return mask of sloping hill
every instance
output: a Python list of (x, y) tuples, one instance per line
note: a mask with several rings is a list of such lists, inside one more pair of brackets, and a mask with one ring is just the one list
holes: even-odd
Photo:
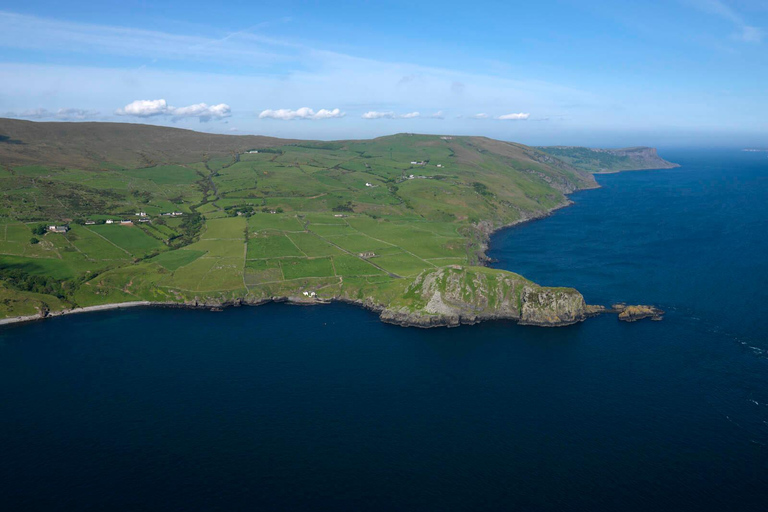
[[(88, 123), (35, 123), (2, 119), (0, 131), (0, 285), (5, 297), (0, 305), (0, 317), (65, 308), (140, 301), (194, 304), (259, 303), (276, 297), (312, 303), (322, 299), (351, 301), (379, 311), (383, 319), (407, 325), (432, 326), (499, 318), (544, 325), (559, 325), (581, 320), (590, 314), (580, 294), (572, 289), (545, 289), (505, 271), (479, 268), (488, 236), (494, 229), (542, 216), (567, 204), (569, 192), (597, 186), (591, 174), (532, 147), (480, 137), (400, 134), (368, 140), (293, 141), (253, 136), (210, 135), (184, 130), (132, 124)], [(52, 224), (69, 226), (69, 230), (45, 231)]]
[(183, 129), (125, 123), (85, 122), (81, 123), (37, 122), (0, 118), (0, 161), (5, 165), (45, 165), (53, 167), (75, 167), (89, 169), (118, 166), (126, 168), (136, 168), (168, 163), (187, 163), (198, 162), (207, 157), (223, 156), (266, 147), (285, 144), (292, 141), (267, 137), (246, 135), (242, 136), (209, 134)]

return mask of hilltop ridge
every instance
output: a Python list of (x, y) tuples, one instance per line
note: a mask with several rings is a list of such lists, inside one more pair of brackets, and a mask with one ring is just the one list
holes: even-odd
[(185, 129), (143, 124), (100, 122), (37, 122), (4, 118), (0, 118), (0, 160), (3, 165), (49, 165), (98, 169), (112, 165), (130, 168), (145, 167), (170, 163), (192, 163), (203, 159), (240, 153), (250, 150), (290, 143), (294, 140), (252, 135), (226, 135), (203, 133)]

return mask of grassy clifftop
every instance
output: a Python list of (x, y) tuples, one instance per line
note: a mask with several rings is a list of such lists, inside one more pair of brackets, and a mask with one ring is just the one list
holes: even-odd
[(665, 169), (678, 167), (680, 165), (669, 162), (658, 156), (656, 149), (648, 147), (637, 147), (617, 149), (599, 149), (582, 147), (560, 146), (551, 146), (547, 147), (539, 147), (538, 149), (581, 170), (592, 173), (606, 173), (635, 170), (656, 169)]
[[(583, 300), (577, 292), (540, 288), (515, 274), (475, 266), (490, 230), (540, 216), (566, 204), (569, 191), (597, 186), (589, 173), (531, 147), (484, 138), (402, 134), (362, 141), (284, 141), (259, 137), (233, 137), (138, 125), (78, 123), (32, 123), (0, 119), (0, 275), (5, 299), (0, 305), (0, 318), (28, 314), (30, 309), (47, 310), (142, 300), (155, 302), (215, 305), (236, 302), (256, 303), (275, 298), (312, 302), (330, 298), (357, 302), (382, 312), (382, 318), (392, 321), (406, 311), (439, 325), (485, 318), (505, 318), (544, 325), (568, 323), (583, 318)], [(70, 226), (68, 233), (32, 234), (50, 223)], [(448, 290), (433, 288), (438, 276), (453, 284)], [(437, 289), (447, 310), (434, 309)], [(132, 225), (120, 225), (119, 220), (134, 220)]]

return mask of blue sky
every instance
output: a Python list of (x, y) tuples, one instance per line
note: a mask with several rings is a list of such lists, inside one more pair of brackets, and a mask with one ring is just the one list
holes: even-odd
[(160, 124), (212, 132), (326, 139), (359, 138), (402, 132), (475, 134), (532, 144), (699, 146), (768, 145), (768, 0), (560, 1), (517, 2), (357, 1), (205, 2), (191, 1), (49, 2), (33, 0), (0, 9), (0, 115), (37, 120), (99, 120)]

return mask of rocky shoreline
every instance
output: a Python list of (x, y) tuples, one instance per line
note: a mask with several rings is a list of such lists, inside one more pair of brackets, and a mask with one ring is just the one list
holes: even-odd
[[(307, 299), (303, 297), (285, 296), (254, 300), (239, 299), (230, 301), (204, 300), (200, 301), (176, 302), (135, 301), (67, 309), (55, 312), (43, 311), (37, 314), (0, 319), (0, 327), (10, 325), (28, 323), (76, 314), (118, 310), (142, 307), (193, 309), (215, 311), (221, 311), (225, 308), (247, 306), (258, 306), (270, 303), (285, 303), (293, 305), (312, 306), (329, 304), (336, 302), (357, 306), (377, 314), (382, 322), (405, 327), (427, 328), (444, 327), (457, 327), (463, 325), (473, 325), (485, 321), (501, 320), (512, 321), (520, 325), (544, 327), (556, 327), (572, 325), (591, 317), (606, 313), (615, 313), (621, 321), (632, 322), (646, 318), (658, 321), (663, 318), (664, 311), (652, 306), (615, 304), (609, 308), (601, 306), (587, 305), (579, 293), (573, 290), (572, 300), (566, 300), (560, 311), (523, 306), (521, 315), (513, 309), (502, 310), (491, 312), (473, 312), (472, 307), (465, 304), (463, 308), (454, 305), (446, 310), (433, 312), (409, 311), (405, 309), (392, 309), (369, 299), (364, 300), (341, 297)], [(569, 301), (571, 306), (575, 299), (576, 308), (568, 307)]]

